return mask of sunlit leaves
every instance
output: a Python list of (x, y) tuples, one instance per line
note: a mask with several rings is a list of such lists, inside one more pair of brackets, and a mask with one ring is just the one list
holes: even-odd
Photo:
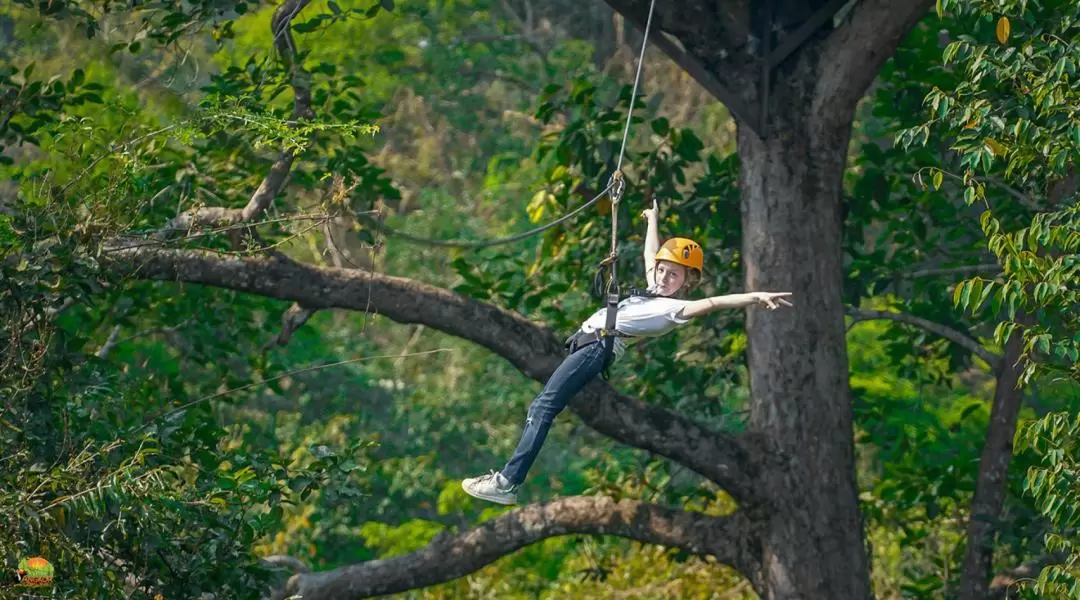
[[(1076, 179), (1080, 154), (1080, 86), (1076, 77), (1080, 39), (1080, 5), (1074, 2), (1027, 3), (1021, 0), (941, 0), (938, 11), (952, 10), (994, 23), (993, 40), (984, 28), (959, 36), (944, 49), (945, 63), (966, 71), (966, 79), (950, 91), (935, 89), (926, 99), (932, 109), (927, 123), (904, 133), (905, 144), (924, 144), (928, 129), (935, 128), (952, 138), (951, 149), (960, 155), (968, 204), (985, 203), (981, 224), (989, 249), (1005, 270), (1001, 280), (970, 279), (955, 287), (954, 304), (968, 312), (980, 312), (988, 298), (992, 311), (1005, 310), (1005, 319), (994, 329), (999, 344), (1015, 335), (1023, 335), (1022, 385), (1041, 375), (1080, 382), (1080, 193), (1061, 184)], [(1067, 562), (1044, 569), (1033, 587), (1044, 598), (1080, 592), (1075, 572), (1080, 560), (1075, 532), (1080, 496), (1080, 416), (1064, 412), (1050, 414), (1021, 428), (1016, 448), (1032, 450), (1044, 459), (1041, 465), (1030, 470), (1024, 486), (1059, 533), (1046, 536), (1047, 551), (1065, 551)], [(1008, 189), (1012, 197), (1036, 212), (1028, 226), (1005, 228), (993, 213), (1003, 210), (987, 201), (985, 183)]]
[[(1080, 495), (1080, 426), (1080, 414), (1052, 413), (1043, 418), (1030, 422), (1019, 431), (1015, 443), (1018, 450), (1030, 450), (1043, 459), (1040, 465), (1030, 468), (1024, 484), (1024, 490), (1035, 498), (1044, 514), (1053, 521), (1059, 530), (1072, 531), (1080, 524), (1080, 505), (1076, 500)], [(1074, 588), (1077, 583), (1076, 569), (1080, 564), (1080, 548), (1074, 535), (1051, 534), (1047, 540), (1047, 550), (1051, 552), (1063, 551), (1068, 557), (1065, 563), (1044, 569), (1035, 583), (1035, 591), (1045, 597), (1067, 597), (1069, 588)]]
[[(926, 98), (930, 121), (903, 133), (900, 140), (911, 147), (925, 143), (931, 127), (952, 138), (951, 149), (960, 156), (965, 200), (970, 204), (986, 201), (986, 184), (1005, 188), (1031, 206), (1044, 207), (1029, 226), (1015, 231), (1002, 231), (998, 220), (984, 213), (983, 226), (988, 249), (999, 258), (1008, 281), (995, 287), (994, 305), (1006, 307), (1012, 320), (1018, 310), (1031, 311), (1063, 336), (1054, 347), (1064, 347), (1062, 362), (1047, 356), (1025, 369), (1024, 381), (1044, 367), (1078, 376), (1072, 350), (1077, 350), (1069, 332), (1077, 331), (1075, 280), (1078, 274), (1075, 264), (1080, 227), (1076, 192), (1049, 193), (1062, 180), (1075, 176), (1080, 148), (1080, 116), (1074, 108), (1080, 104), (1080, 88), (1074, 75), (1078, 59), (1074, 46), (1080, 42), (1080, 10), (1075, 3), (1055, 3), (1039, 8), (1019, 2), (944, 2), (943, 9), (975, 14), (997, 14), (1003, 10), (1017, 18), (1022, 30), (1013, 32), (1008, 15), (997, 16), (994, 31), (998, 44), (976, 33), (959, 35), (943, 51), (945, 63), (965, 70), (967, 77), (951, 90), (934, 89)], [(975, 309), (969, 293), (973, 284), (958, 287), (954, 299), (962, 309)], [(1026, 346), (1040, 355), (1039, 343)]]

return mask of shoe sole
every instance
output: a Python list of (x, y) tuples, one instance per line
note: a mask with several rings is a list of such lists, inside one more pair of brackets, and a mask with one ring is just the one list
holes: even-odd
[(462, 489), (472, 497), (503, 505), (512, 505), (516, 504), (516, 499), (508, 499), (500, 497), (492, 496), (472, 491), (467, 488), (463, 482)]

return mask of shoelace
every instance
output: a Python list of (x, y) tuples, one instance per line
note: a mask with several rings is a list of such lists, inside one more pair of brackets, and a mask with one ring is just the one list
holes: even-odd
[(512, 484), (505, 487), (500, 487), (497, 476), (499, 472), (495, 470), (490, 470), (488, 474), (483, 475), (478, 478), (482, 481), (486, 481), (491, 480), (499, 490), (506, 492), (513, 492), (517, 486)]

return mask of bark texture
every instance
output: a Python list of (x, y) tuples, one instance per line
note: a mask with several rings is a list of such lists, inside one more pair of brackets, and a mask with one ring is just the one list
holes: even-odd
[(1023, 401), (1023, 395), (1017, 387), (1021, 370), (1016, 366), (1022, 351), (1023, 343), (1021, 334), (1015, 334), (1005, 345), (1003, 358), (999, 361), (995, 392), (986, 439), (981, 455), (975, 492), (971, 502), (966, 545), (959, 592), (959, 600), (983, 600), (991, 596), (991, 580), (995, 533), (1008, 484), (1007, 476), (1013, 453), (1013, 443), (1018, 417)]
[(766, 535), (759, 593), (766, 599), (807, 598), (840, 598), (861, 599), (870, 597), (868, 564), (854, 478), (854, 448), (846, 353), (842, 281), (840, 186), (849, 128), (824, 128), (810, 111), (812, 70), (809, 62), (799, 65), (804, 70), (776, 91), (785, 102), (777, 107), (768, 142), (743, 129), (740, 134), (744, 270), (747, 290), (791, 291), (795, 310), (761, 314), (752, 307), (747, 317), (751, 396), (751, 429), (768, 437), (769, 449), (789, 460), (787, 468), (766, 472), (764, 483), (774, 510)]
[(846, 351), (842, 286), (842, 181), (855, 106), (883, 62), (925, 12), (928, 2), (867, 0), (856, 5), (847, 21), (830, 33), (821, 31), (782, 64), (774, 80), (768, 108), (769, 122), (761, 136), (740, 126), (743, 256), (747, 290), (792, 291), (795, 310), (762, 315), (752, 307), (747, 317), (752, 400), (751, 429), (767, 438), (767, 447), (789, 461), (786, 468), (763, 471), (763, 482), (774, 510), (765, 535), (758, 593), (765, 599), (812, 598), (870, 598), (869, 565), (855, 481), (854, 449)]

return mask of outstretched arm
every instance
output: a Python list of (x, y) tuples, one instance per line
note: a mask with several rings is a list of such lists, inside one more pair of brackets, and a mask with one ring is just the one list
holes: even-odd
[(658, 211), (656, 202), (654, 198), (652, 209), (645, 209), (641, 215), (647, 219), (647, 227), (646, 238), (644, 248), (644, 260), (647, 285), (651, 288), (655, 286), (655, 274), (656, 262), (655, 257), (660, 248), (660, 244), (658, 232)]
[(792, 295), (788, 293), (756, 292), (748, 293), (717, 296), (691, 302), (680, 310), (679, 316), (683, 318), (691, 318), (707, 314), (718, 310), (736, 308), (740, 308), (757, 303), (774, 310), (780, 306), (792, 306), (792, 304), (783, 298)]

